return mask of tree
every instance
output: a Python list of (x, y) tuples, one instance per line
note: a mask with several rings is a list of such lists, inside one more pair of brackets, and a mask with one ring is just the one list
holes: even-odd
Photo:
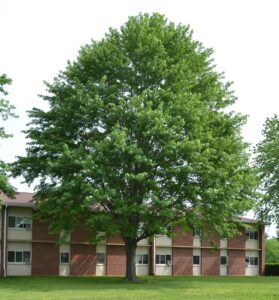
[(224, 110), (236, 100), (230, 89), (230, 83), (225, 83), (223, 75), (216, 72), (211, 58), (212, 50), (203, 48), (201, 43), (194, 41), (189, 27), (169, 23), (161, 14), (141, 15), (129, 18), (128, 22), (118, 30), (113, 29), (99, 42), (94, 41), (82, 47), (75, 62), (69, 63), (66, 69), (57, 76), (52, 84), (47, 83), (47, 94), (41, 97), (49, 103), (49, 112), (35, 108), (30, 111), (31, 123), (26, 133), (29, 141), (26, 157), (20, 157), (15, 165), (14, 174), (24, 176), (27, 183), (40, 179), (36, 189), (39, 217), (49, 222), (50, 230), (71, 232), (81, 221), (93, 231), (100, 230), (108, 235), (119, 234), (125, 242), (127, 262), (126, 280), (136, 280), (135, 267), (135, 253), (137, 242), (154, 234), (169, 233), (168, 225), (177, 224), (189, 228), (195, 227), (205, 232), (214, 231), (224, 235), (235, 233), (237, 229), (236, 216), (251, 208), (255, 181), (249, 165), (246, 147), (240, 134), (241, 127), (245, 120), (243, 116)]
[[(5, 74), (1, 74), (3, 75), (0, 75), (0, 118), (4, 121), (8, 119), (10, 117), (16, 117), (13, 111), (15, 107), (11, 105), (10, 105), (9, 101), (1, 97), (8, 95), (6, 94), (8, 94), (6, 90), (4, 89), (5, 85), (10, 84), (11, 84), (12, 81)], [(9, 168), (8, 166), (4, 161), (0, 160), (0, 192), (1, 192), (11, 197), (13, 196), (15, 191), (11, 184), (9, 183), (8, 178), (8, 174)], [(0, 127), (0, 138), (7, 138), (11, 136), (5, 132), (4, 126)]]
[(273, 238), (265, 241), (266, 257), (266, 263), (279, 263), (279, 240), (275, 238)]
[(262, 196), (259, 200), (258, 205), (258, 214), (260, 218), (266, 221), (275, 221), (279, 226), (279, 119), (277, 115), (275, 115), (271, 118), (268, 118), (264, 124), (264, 128), (262, 132), (263, 136), (263, 140), (256, 146), (255, 150), (256, 158), (256, 162), (258, 169), (259, 175), (262, 183), (261, 188), (263, 192)]

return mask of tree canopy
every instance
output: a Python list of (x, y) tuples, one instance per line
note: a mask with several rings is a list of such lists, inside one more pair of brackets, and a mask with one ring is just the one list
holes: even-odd
[(261, 218), (266, 221), (275, 221), (279, 226), (279, 119), (277, 115), (275, 115), (271, 118), (268, 118), (264, 124), (264, 128), (262, 132), (263, 136), (263, 140), (257, 145), (255, 150), (256, 158), (256, 162), (262, 183), (261, 187), (263, 192), (263, 195), (258, 203), (258, 213)]
[(279, 239), (277, 238), (273, 238), (265, 241), (265, 247), (266, 255), (265, 257), (266, 263), (279, 263)]
[[(10, 117), (15, 117), (14, 111), (13, 113), (14, 108), (5, 97), (8, 94), (4, 87), (7, 85), (12, 83), (11, 79), (9, 78), (4, 74), (3, 74), (1, 75), (0, 76), (0, 119), (3, 121), (7, 120)], [(0, 160), (0, 192), (1, 192), (11, 197), (12, 197), (14, 193), (14, 189), (8, 180), (8, 175), (9, 167), (4, 161)], [(7, 134), (5, 130), (4, 126), (0, 126), (0, 137), (1, 139), (10, 137), (11, 135)]]
[(83, 223), (90, 229), (104, 232), (108, 235), (119, 234), (125, 242), (127, 257), (127, 279), (135, 279), (134, 258), (136, 243), (140, 240), (153, 235), (168, 232), (168, 225), (178, 223), (186, 228), (196, 227), (204, 232), (213, 231), (225, 236), (236, 232), (237, 226), (236, 218), (252, 206), (255, 181), (248, 162), (247, 146), (242, 139), (240, 130), (246, 119), (239, 114), (228, 112), (228, 108), (236, 99), (223, 75), (216, 71), (212, 58), (212, 50), (204, 48), (201, 43), (194, 40), (189, 27), (173, 24), (159, 14), (141, 15), (130, 18), (119, 30), (111, 29), (101, 41), (94, 41), (82, 47), (76, 60), (68, 63), (67, 68), (59, 73), (52, 83), (47, 83), (47, 93), (42, 98), (50, 104), (47, 112), (34, 107), (29, 113), (31, 121), (26, 132), (29, 141), (26, 157), (20, 157), (15, 166), (15, 175), (22, 174), (28, 184), (40, 178), (36, 188), (36, 196), (40, 217), (49, 221), (50, 228), (55, 231), (64, 230), (71, 232), (78, 224)]

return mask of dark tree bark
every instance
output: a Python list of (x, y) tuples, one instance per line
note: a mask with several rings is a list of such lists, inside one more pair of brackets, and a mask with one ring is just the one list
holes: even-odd
[(124, 239), (126, 251), (126, 273), (125, 280), (130, 281), (138, 281), (138, 279), (136, 276), (136, 260), (135, 262), (136, 257), (136, 253), (137, 241), (134, 239)]

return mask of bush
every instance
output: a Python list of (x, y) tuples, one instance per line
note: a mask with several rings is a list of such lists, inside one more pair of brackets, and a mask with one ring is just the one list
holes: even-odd
[(268, 276), (279, 276), (279, 263), (269, 263), (265, 265), (265, 275)]

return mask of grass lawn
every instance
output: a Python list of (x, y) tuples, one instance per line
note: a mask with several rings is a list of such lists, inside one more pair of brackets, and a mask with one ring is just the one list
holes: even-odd
[(206, 300), (215, 299), (257, 300), (261, 299), (268, 300), (279, 299), (279, 277), (188, 277), (142, 277), (142, 281), (137, 283), (129, 283), (125, 282), (119, 277), (12, 277), (0, 279), (0, 299), (11, 300), (19, 299), (22, 300), (36, 300), (61, 300), (113, 299), (161, 299), (189, 299), (194, 300), (201, 299)]

